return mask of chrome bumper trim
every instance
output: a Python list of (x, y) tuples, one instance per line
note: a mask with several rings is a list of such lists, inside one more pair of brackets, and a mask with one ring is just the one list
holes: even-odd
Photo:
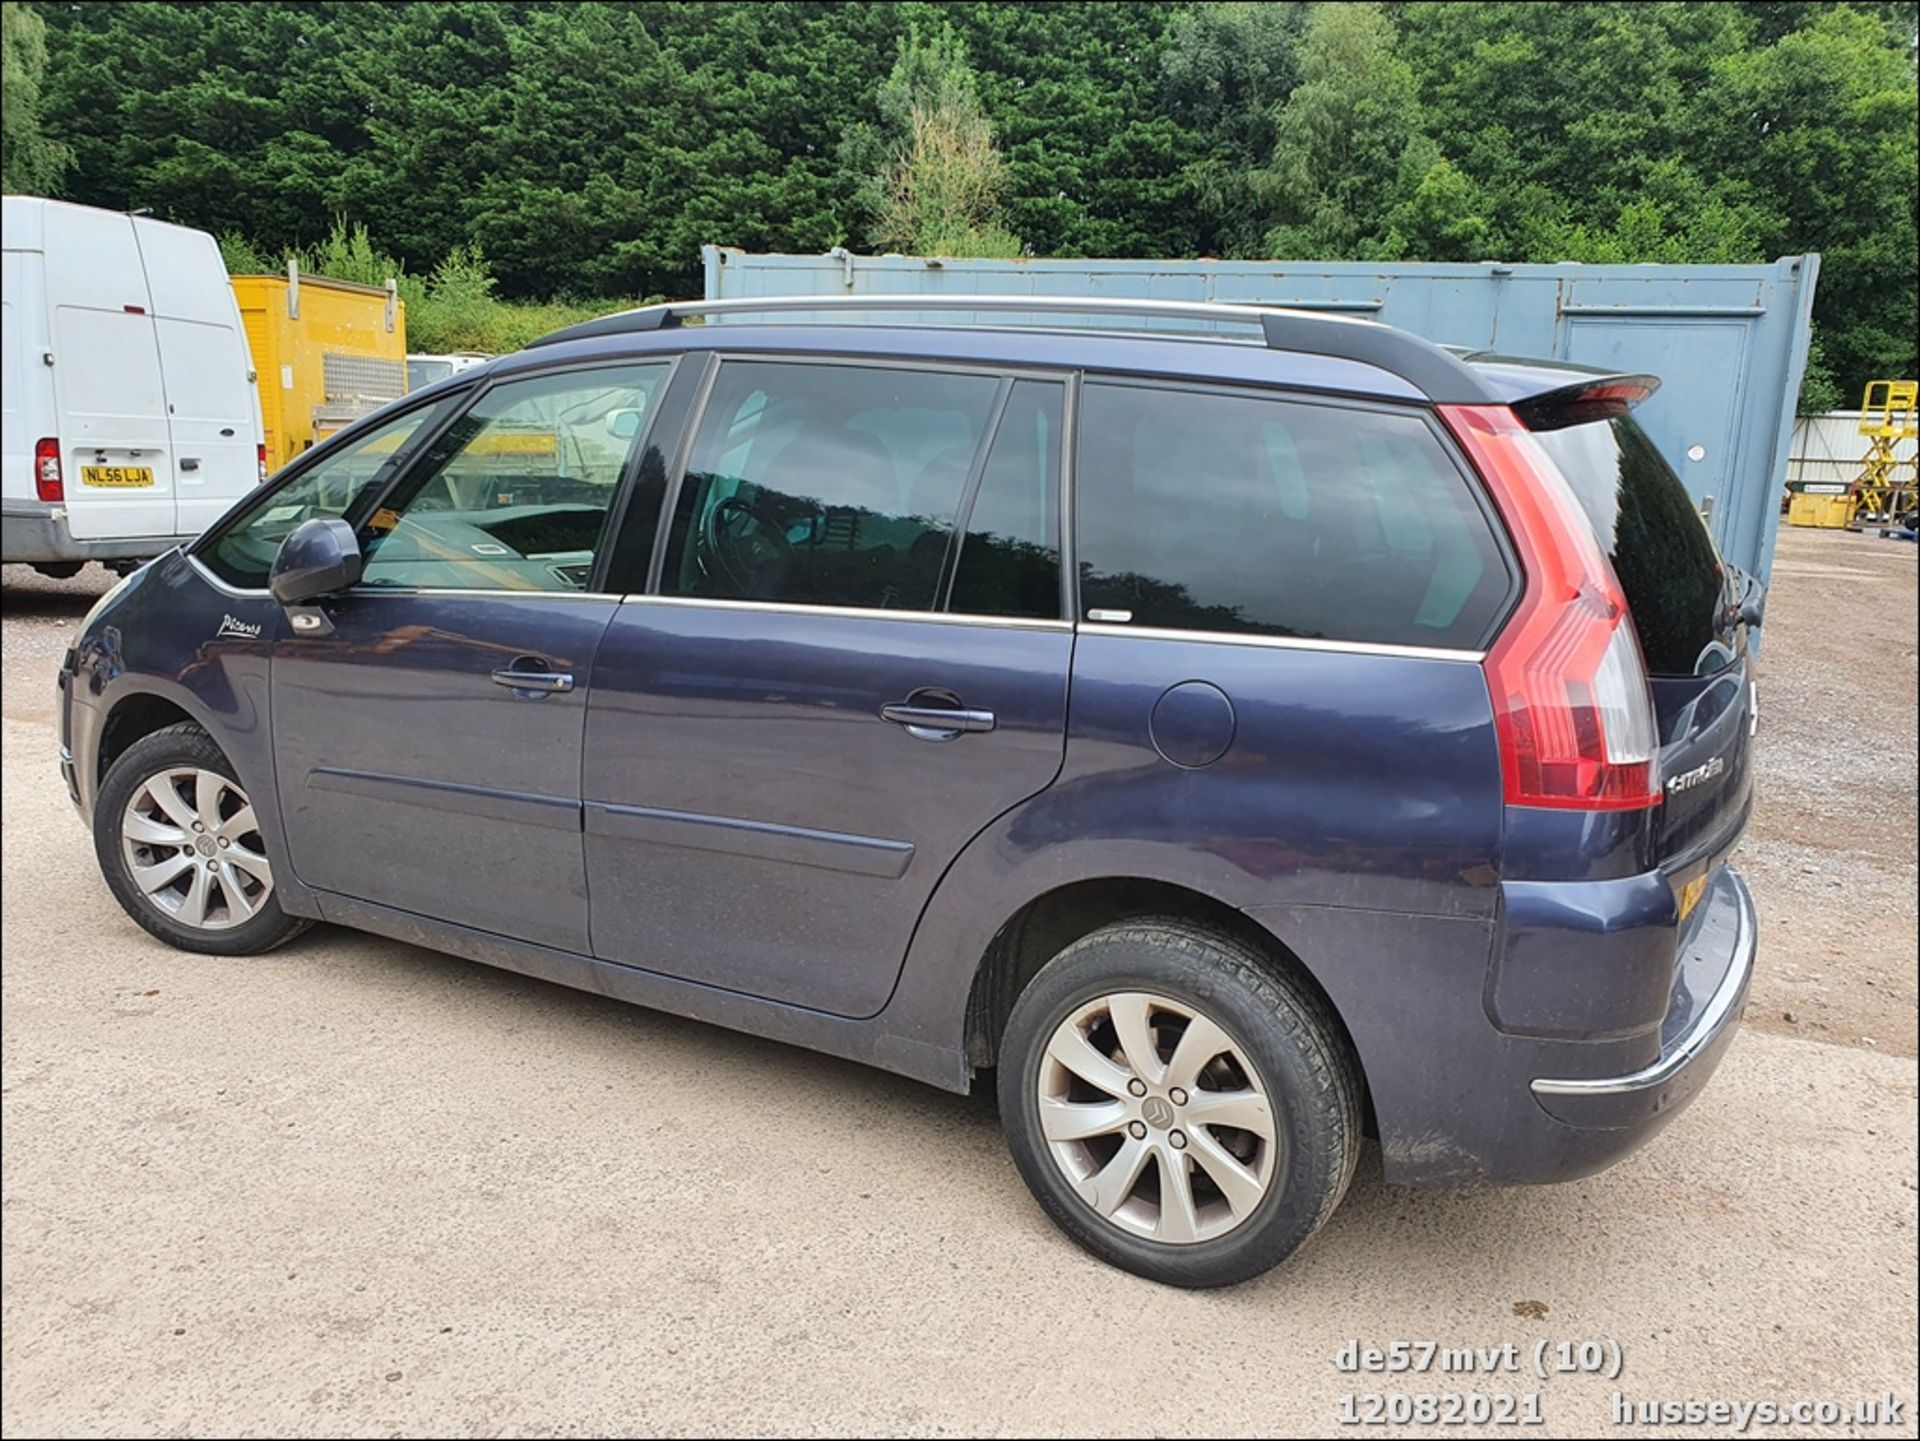
[(1585, 1079), (1538, 1078), (1530, 1083), (1535, 1096), (1598, 1096), (1630, 1094), (1662, 1087), (1673, 1081), (1700, 1054), (1715, 1041), (1730, 1022), (1751, 976), (1756, 953), (1756, 926), (1751, 900), (1742, 884), (1738, 915), (1739, 927), (1727, 972), (1692, 1028), (1672, 1050), (1646, 1068), (1623, 1076)]

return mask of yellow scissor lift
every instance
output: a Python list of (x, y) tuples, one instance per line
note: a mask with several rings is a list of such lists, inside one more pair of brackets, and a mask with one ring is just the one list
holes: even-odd
[(1916, 457), (1900, 461), (1894, 451), (1900, 441), (1914, 439), (1920, 431), (1916, 424), (1916, 406), (1920, 401), (1920, 382), (1883, 380), (1869, 383), (1863, 399), (1859, 432), (1870, 438), (1870, 445), (1852, 489), (1852, 527), (1899, 526), (1916, 508)]

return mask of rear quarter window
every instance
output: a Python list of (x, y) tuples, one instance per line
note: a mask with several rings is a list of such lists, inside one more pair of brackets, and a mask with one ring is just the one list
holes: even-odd
[(1076, 509), (1081, 614), (1124, 612), (1129, 625), (1362, 643), (1477, 649), (1504, 610), (1513, 579), (1493, 528), (1469, 481), (1423, 417), (1309, 401), (1096, 381), (1084, 388)]

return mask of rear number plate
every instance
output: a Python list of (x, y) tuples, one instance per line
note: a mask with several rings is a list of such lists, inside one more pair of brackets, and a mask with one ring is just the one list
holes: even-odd
[(1709, 880), (1711, 871), (1697, 877), (1682, 888), (1679, 897), (1679, 918), (1684, 921), (1696, 907), (1703, 896)]
[(82, 466), (81, 471), (82, 484), (90, 487), (119, 488), (150, 487), (154, 485), (154, 473), (152, 467), (95, 466)]

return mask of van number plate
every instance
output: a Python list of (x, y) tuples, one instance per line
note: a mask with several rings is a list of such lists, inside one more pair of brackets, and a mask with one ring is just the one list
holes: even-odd
[(82, 466), (81, 471), (82, 484), (91, 487), (122, 488), (150, 487), (154, 485), (154, 473), (152, 467), (95, 466)]

